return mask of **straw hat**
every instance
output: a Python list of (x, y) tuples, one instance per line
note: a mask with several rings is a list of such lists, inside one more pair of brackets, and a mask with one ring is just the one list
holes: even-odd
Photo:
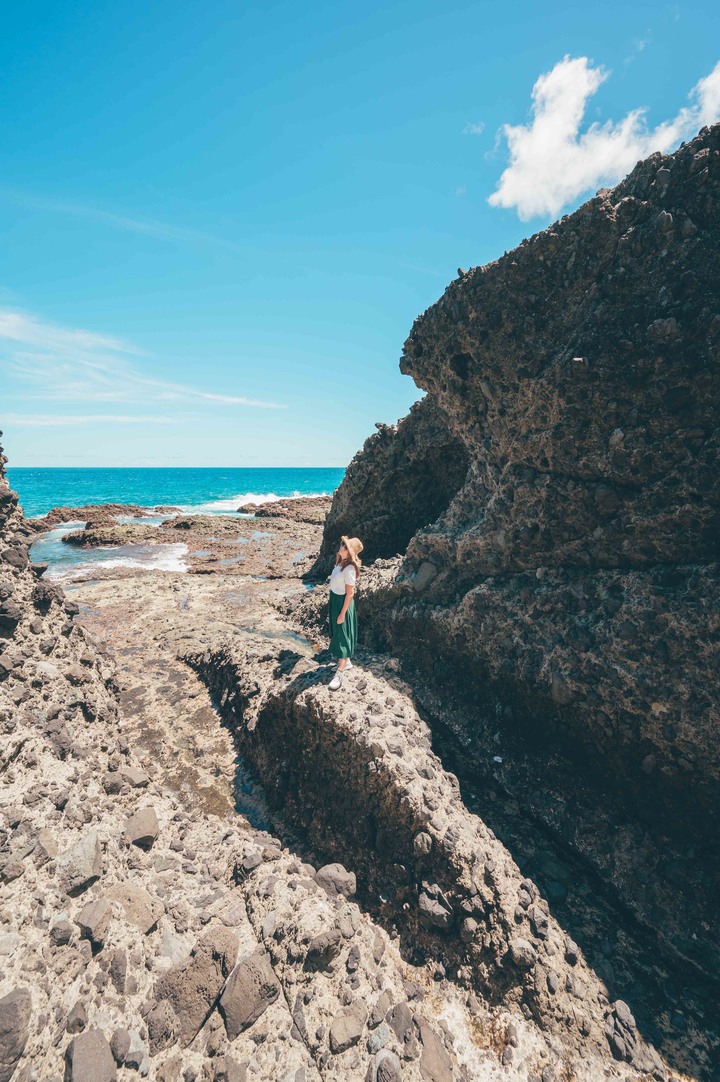
[(354, 560), (359, 562), (359, 557), (364, 547), (359, 538), (350, 538), (343, 534), (340, 540), (344, 543)]

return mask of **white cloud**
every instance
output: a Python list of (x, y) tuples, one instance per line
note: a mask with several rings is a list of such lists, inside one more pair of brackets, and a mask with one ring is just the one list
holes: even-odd
[(634, 109), (618, 122), (593, 123), (582, 134), (580, 130), (588, 102), (611, 73), (593, 66), (587, 57), (571, 58), (567, 56), (550, 71), (540, 76), (532, 90), (532, 121), (526, 125), (504, 125), (501, 130), (508, 144), (510, 163), (501, 176), (496, 190), (488, 200), (492, 206), (515, 209), (523, 221), (535, 216), (555, 216), (569, 203), (588, 191), (616, 183), (633, 168), (637, 161), (656, 151), (667, 152), (695, 134), (699, 128), (720, 119), (720, 61), (707, 77), (700, 80), (690, 93), (690, 105), (681, 109), (676, 116), (652, 128), (648, 126), (645, 108)]
[(483, 121), (475, 123), (467, 123), (463, 129), (463, 134), (480, 135), (485, 131), (485, 125)]
[(38, 388), (35, 398), (79, 401), (137, 403), (145, 406), (153, 402), (210, 402), (225, 405), (271, 409), (285, 408), (277, 403), (260, 401), (243, 396), (203, 390), (181, 383), (147, 376), (128, 357), (142, 357), (141, 351), (129, 343), (117, 338), (53, 324), (29, 313), (11, 309), (0, 309), (0, 365), (17, 381)]

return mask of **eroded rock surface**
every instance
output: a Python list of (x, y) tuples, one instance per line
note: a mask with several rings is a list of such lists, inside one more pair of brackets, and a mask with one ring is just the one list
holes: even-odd
[[(260, 522), (254, 518), (223, 515), (174, 515), (160, 522), (143, 521), (119, 523), (112, 517), (103, 515), (100, 507), (85, 527), (62, 535), (62, 543), (88, 549), (111, 546), (181, 544), (186, 546), (185, 560), (191, 573), (198, 574), (214, 573), (283, 578), (298, 577), (307, 573), (316, 554), (323, 514), (317, 505), (304, 512), (289, 505), (315, 502), (310, 500), (285, 501), (289, 510), (266, 515)], [(96, 568), (88, 572), (94, 576)]]
[(464, 480), (468, 466), (468, 456), (463, 442), (450, 432), (442, 411), (432, 397), (428, 396), (413, 406), (408, 415), (395, 426), (377, 424), (378, 431), (367, 439), (363, 448), (354, 457), (341, 484), (335, 493), (325, 524), (320, 552), (311, 572), (311, 576), (326, 577), (332, 568), (341, 535), (360, 536), (364, 544), (363, 561), (368, 561), (402, 553), (415, 532), (434, 521), (444, 511)]
[[(307, 829), (312, 845), (326, 853), (349, 852), (362, 885), (361, 893), (399, 933), (402, 944), (417, 965), (432, 957), (440, 973), (482, 993), (489, 1001), (521, 1009), (545, 1031), (566, 1043), (578, 1055), (603, 1057), (616, 1032), (616, 1006), (609, 1001), (606, 988), (585, 963), (580, 950), (558, 927), (534, 884), (522, 875), (496, 837), (462, 805), (456, 778), (445, 771), (430, 749), (430, 735), (406, 692), (372, 672), (354, 673), (347, 696), (335, 697), (306, 657), (257, 643), (239, 643), (188, 657), (210, 686), (236, 730), (241, 747), (266, 782), (269, 795), (289, 821)], [(340, 1012), (330, 1028), (330, 1047), (344, 1051), (356, 1045), (366, 1020), (357, 1007)], [(646, 1072), (661, 1068), (659, 1059), (636, 1032), (616, 1039), (614, 1054)], [(319, 971), (336, 966), (342, 939), (327, 932), (309, 944), (306, 968)], [(355, 878), (333, 864), (314, 875), (331, 900), (356, 891)], [(446, 1053), (421, 1031), (428, 1078)], [(417, 1041), (410, 1014), (401, 1025), (397, 1008), (389, 1019), (401, 1042), (407, 1028)], [(347, 968), (352, 977), (359, 960), (348, 957)]]
[[(400, 365), (435, 400), (471, 466), (445, 512), (411, 538), (403, 561), (371, 570), (364, 582), (365, 627), (372, 623), (376, 642), (400, 658), (471, 754), (486, 762), (491, 741), (514, 748), (501, 773), (519, 795), (532, 786), (541, 819), (600, 869), (623, 899), (677, 951), (710, 974), (717, 973), (719, 876), (716, 846), (720, 784), (718, 692), (720, 587), (718, 564), (720, 368), (720, 126), (714, 126), (670, 156), (653, 155), (625, 180), (497, 261), (464, 274), (415, 322)], [(363, 489), (348, 476), (344, 498), (364, 520)], [(366, 444), (363, 472), (384, 471), (387, 456)], [(610, 854), (604, 841), (614, 818), (622, 840)], [(581, 829), (574, 817), (557, 812), (579, 798)], [(600, 808), (600, 828), (592, 825), (593, 803)]]
[[(17, 613), (1, 642), (0, 725), (2, 732), (0, 966), (0, 1068), (8, 1078), (121, 1080), (139, 1075), (159, 1082), (328, 1079), (520, 1079), (573, 1063), (578, 1078), (591, 1081), (600, 1065), (614, 1077), (637, 1077), (626, 1052), (612, 1046), (600, 1023), (616, 1032), (609, 1008), (600, 1012), (588, 1041), (525, 1017), (512, 997), (497, 1005), (476, 995), (466, 983), (446, 979), (434, 958), (410, 959), (400, 934), (373, 921), (353, 897), (365, 860), (354, 860), (350, 837), (327, 862), (296, 853), (230, 807), (231, 769), (217, 715), (203, 699), (201, 684), (176, 659), (193, 647), (220, 656), (220, 640), (259, 643), (265, 648), (242, 672), (243, 692), (297, 666), (298, 651), (313, 670), (313, 649), (266, 610), (254, 610), (254, 632), (237, 630), (238, 614), (258, 584), (168, 575), (126, 577), (77, 587), (84, 611), (29, 566), (29, 531), (3, 476), (0, 480), (0, 586)], [(627, 1022), (637, 1056), (644, 1050), (634, 1026)], [(334, 709), (324, 687), (316, 705)], [(509, 1066), (507, 1047), (512, 1037), (516, 1066)], [(325, 750), (318, 748), (318, 769), (323, 768)], [(303, 590), (291, 579), (284, 590)]]
[(331, 496), (292, 498), (269, 501), (261, 504), (247, 503), (237, 507), (238, 512), (245, 514), (252, 514), (257, 518), (282, 518), (293, 521), (307, 522), (316, 525), (322, 525), (330, 508), (332, 501)]

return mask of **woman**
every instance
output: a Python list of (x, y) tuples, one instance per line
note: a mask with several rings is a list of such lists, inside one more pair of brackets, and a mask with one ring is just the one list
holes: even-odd
[(350, 660), (355, 650), (357, 635), (357, 620), (354, 599), (354, 595), (361, 567), (360, 554), (364, 547), (359, 539), (343, 536), (337, 553), (335, 566), (330, 577), (329, 617), (331, 638), (329, 648), (331, 653), (338, 661), (338, 666), (329, 686), (330, 690), (338, 690), (342, 684), (344, 672), (353, 665)]

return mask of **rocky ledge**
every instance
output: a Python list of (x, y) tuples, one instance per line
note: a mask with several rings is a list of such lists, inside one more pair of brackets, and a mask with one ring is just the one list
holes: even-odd
[[(373, 736), (302, 669), (318, 670), (309, 643), (298, 654), (268, 635), (219, 629), (208, 618), (203, 627), (173, 589), (183, 576), (167, 577), (165, 623), (151, 624), (161, 597), (143, 593), (142, 576), (127, 584), (125, 618), (107, 621), (108, 644), (126, 640), (144, 685), (164, 694), (191, 694), (166, 654), (190, 656), (211, 686), (237, 681), (216, 705), (243, 710), (236, 736), (255, 730), (253, 759), (261, 769), (260, 736), (268, 717), (266, 764), (303, 746), (302, 769), (315, 777), (315, 787), (287, 785), (287, 822), (318, 823), (302, 840), (262, 828), (231, 809), (208, 813), (185, 777), (171, 778), (148, 733), (165, 723), (126, 693), (113, 655), (87, 627), (93, 619), (103, 631), (102, 614), (89, 608), (85, 615), (29, 563), (27, 526), (3, 475), (0, 479), (0, 588), (4, 617), (0, 655), (1, 796), (0, 801), (0, 1079), (51, 1082), (122, 1082), (138, 1075), (162, 1082), (339, 1079), (441, 1082), (501, 1079), (541, 1082), (571, 1071), (576, 1079), (665, 1077), (658, 1055), (645, 1045), (625, 1004), (611, 1002), (572, 944), (554, 924), (531, 882), (524, 882), (489, 831), (462, 810), (456, 788), (429, 751), (427, 733), (408, 701), (381, 673), (366, 676)], [(394, 762), (404, 733), (420, 785), (400, 789), (401, 775), (382, 767), (369, 791), (387, 790), (374, 815), (374, 830), (386, 838), (381, 867), (404, 891), (419, 873), (424, 877), (417, 905), (392, 894), (387, 915), (373, 916), (370, 847), (361, 852), (342, 782), (344, 776), (358, 800), (360, 776), (374, 760)], [(204, 746), (217, 745), (222, 731), (215, 711), (189, 708), (201, 765)], [(304, 744), (320, 718), (326, 719), (316, 747)], [(98, 601), (103, 582), (76, 589)], [(408, 937), (416, 930), (423, 957), (410, 953)], [(107, 583), (109, 605), (126, 586)], [(284, 734), (269, 719), (287, 710)], [(268, 794), (277, 805), (277, 787), (268, 775)], [(389, 864), (397, 829), (397, 868)], [(367, 826), (368, 802), (357, 807)]]
[(447, 773), (431, 749), (429, 727), (419, 718), (407, 686), (393, 674), (393, 663), (365, 658), (362, 672), (352, 671), (346, 696), (334, 697), (313, 660), (285, 648), (268, 649), (266, 641), (245, 642), (187, 657), (208, 684), (237, 737), (243, 755), (253, 764), (272, 802), (287, 821), (306, 833), (312, 848), (329, 857), (342, 852), (357, 874), (362, 901), (400, 940), (402, 951), (417, 966), (431, 959), (436, 981), (448, 978), (482, 996), (486, 1002), (517, 1010), (565, 1049), (576, 1075), (597, 1072), (608, 1052), (642, 1072), (663, 1074), (658, 1055), (642, 1041), (627, 1004), (610, 1002), (606, 988), (587, 965), (578, 946), (558, 926), (534, 883), (522, 874), (495, 835), (463, 806), (456, 777)]
[(305, 522), (322, 526), (332, 503), (331, 496), (309, 496), (269, 501), (261, 504), (249, 503), (241, 505), (237, 510), (244, 514), (251, 514), (258, 518), (282, 518), (293, 521)]
[(46, 514), (30, 520), (33, 526), (41, 532), (67, 522), (83, 522), (87, 526), (111, 526), (116, 524), (118, 517), (146, 517), (153, 514), (173, 513), (181, 511), (179, 507), (164, 506), (153, 509), (132, 504), (101, 504), (97, 505), (85, 505), (77, 507), (61, 506), (56, 507)]

